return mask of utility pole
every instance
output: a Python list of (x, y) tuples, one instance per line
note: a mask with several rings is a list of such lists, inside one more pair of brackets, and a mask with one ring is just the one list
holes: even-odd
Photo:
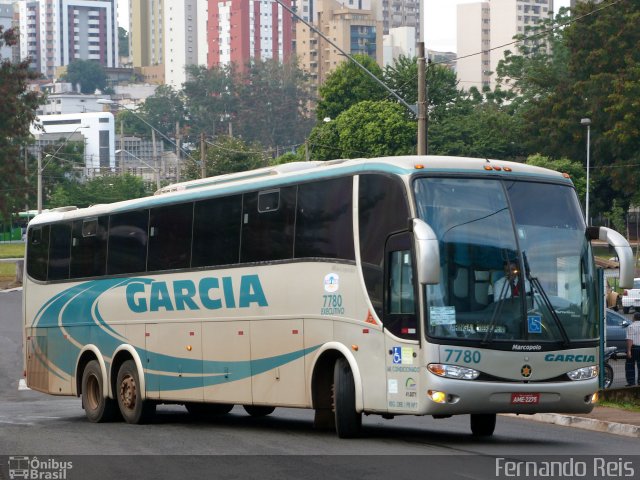
[(180, 182), (180, 169), (181, 165), (180, 158), (180, 144), (181, 140), (180, 133), (180, 124), (179, 120), (177, 121), (176, 122), (176, 182)]
[(200, 136), (200, 141), (201, 145), (200, 146), (201, 168), (201, 178), (206, 178), (207, 174), (206, 173), (206, 152), (205, 135), (203, 131)]
[(418, 128), (417, 151), (418, 155), (427, 155), (427, 110), (426, 87), (426, 71), (425, 48), (424, 42), (419, 42), (417, 46), (418, 86), (418, 100), (417, 104), (418, 110), (417, 116)]
[(38, 146), (37, 151), (37, 208), (38, 214), (42, 213), (42, 153), (41, 148), (42, 147)]
[(161, 187), (160, 174), (158, 166), (158, 160), (156, 146), (156, 139), (155, 130), (153, 129), (151, 130), (152, 134), (152, 146), (153, 152), (154, 166), (156, 181), (157, 190), (160, 190)]

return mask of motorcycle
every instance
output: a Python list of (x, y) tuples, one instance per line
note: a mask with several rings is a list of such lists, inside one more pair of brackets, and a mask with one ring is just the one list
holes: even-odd
[(615, 361), (616, 355), (616, 347), (605, 347), (604, 352), (604, 388), (610, 388), (613, 382), (614, 376), (614, 371), (612, 366), (610, 365), (609, 361), (612, 357)]

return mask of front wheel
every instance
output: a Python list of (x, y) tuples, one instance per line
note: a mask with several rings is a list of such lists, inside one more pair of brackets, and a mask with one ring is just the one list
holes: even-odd
[(336, 432), (340, 438), (353, 438), (358, 436), (360, 432), (362, 423), (362, 417), (361, 413), (357, 412), (355, 406), (355, 384), (353, 374), (348, 362), (345, 358), (341, 358), (336, 361), (334, 368), (333, 401)]
[(155, 404), (142, 400), (139, 377), (135, 362), (132, 360), (127, 360), (120, 367), (117, 378), (116, 393), (119, 408), (122, 415), (126, 422), (132, 424), (140, 424), (145, 423), (152, 417), (155, 412)]
[(116, 417), (117, 409), (115, 401), (107, 397), (104, 387), (102, 373), (100, 366), (97, 360), (92, 360), (84, 368), (81, 387), (82, 403), (86, 416), (89, 421), (96, 423), (108, 422), (112, 420)]
[(470, 421), (471, 431), (474, 436), (478, 436), (485, 437), (492, 436), (494, 432), (496, 423), (496, 414), (470, 414)]

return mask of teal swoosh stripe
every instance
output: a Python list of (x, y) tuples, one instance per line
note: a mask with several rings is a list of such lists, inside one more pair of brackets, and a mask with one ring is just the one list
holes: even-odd
[[(80, 350), (71, 340), (80, 345), (95, 344), (106, 357), (113, 357), (116, 348), (128, 340), (112, 329), (102, 317), (99, 311), (100, 296), (109, 290), (125, 286), (132, 283), (150, 283), (154, 280), (147, 278), (119, 278), (89, 281), (72, 287), (52, 297), (39, 311), (32, 326), (46, 329), (47, 337), (36, 337), (40, 349), (47, 352), (48, 360), (58, 368), (69, 375), (73, 375)], [(214, 360), (201, 360), (175, 357), (135, 347), (141, 358), (146, 360), (149, 367), (157, 373), (146, 374), (149, 385), (157, 385), (163, 390), (174, 390), (194, 388), (241, 380), (270, 370), (294, 361), (318, 349), (320, 345), (271, 357), (253, 360), (227, 362)], [(60, 326), (64, 327), (69, 338), (64, 335)], [(187, 377), (178, 376), (182, 373), (191, 375)]]

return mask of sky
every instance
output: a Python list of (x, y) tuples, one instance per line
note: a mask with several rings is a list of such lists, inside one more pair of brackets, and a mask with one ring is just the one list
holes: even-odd
[[(457, 5), (461, 3), (474, 3), (480, 0), (422, 0), (425, 10), (425, 31), (426, 35), (425, 42), (428, 49), (440, 51), (456, 51), (456, 13)], [(118, 0), (118, 24), (128, 30), (128, 0)], [(557, 11), (562, 7), (568, 7), (571, 0), (554, 0), (554, 10)]]
[[(476, 3), (480, 0), (423, 0), (425, 11), (425, 43), (427, 48), (438, 51), (456, 51), (456, 13), (458, 4), (467, 3)], [(568, 7), (571, 0), (554, 0), (554, 11), (558, 11), (562, 7)]]

